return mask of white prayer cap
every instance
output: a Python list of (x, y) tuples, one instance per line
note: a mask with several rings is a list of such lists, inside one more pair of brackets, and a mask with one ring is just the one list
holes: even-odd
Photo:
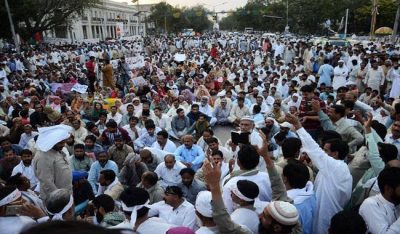
[(55, 125), (55, 126), (39, 128), (38, 130), (39, 134), (38, 138), (36, 142), (36, 148), (44, 152), (46, 152), (53, 148), (56, 144), (70, 137), (71, 132), (73, 131), (72, 127), (71, 127), (67, 125), (61, 124), (59, 125)]
[(343, 61), (342, 59), (337, 62), (339, 63), (344, 63), (344, 59)]
[(285, 225), (293, 225), (297, 224), (299, 217), (298, 211), (297, 210), (295, 206), (290, 203), (281, 201), (272, 201), (274, 202), (270, 202), (266, 208), (268, 212), (272, 217), (275, 220), (279, 223)]
[(198, 193), (197, 198), (195, 204), (195, 209), (202, 215), (206, 217), (211, 218), (212, 216), (212, 209), (211, 204), (212, 196), (210, 191), (202, 191)]
[(224, 97), (226, 95), (226, 91), (224, 90), (223, 90), (217, 94), (217, 97)]
[(245, 120), (249, 121), (254, 122), (253, 118), (250, 116), (245, 116), (241, 118), (241, 120)]
[(282, 127), (292, 129), (293, 127), (293, 125), (287, 122), (283, 122), (283, 123), (279, 125)]
[(350, 80), (346, 82), (346, 86), (355, 85), (357, 84), (353, 81), (350, 81)]

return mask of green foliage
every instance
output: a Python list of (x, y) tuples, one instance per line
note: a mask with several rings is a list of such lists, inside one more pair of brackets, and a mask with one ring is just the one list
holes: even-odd
[(164, 1), (152, 7), (151, 12), (150, 19), (155, 22), (156, 32), (165, 32), (165, 27), (168, 32), (181, 32), (185, 28), (191, 28), (197, 32), (201, 32), (212, 28), (212, 23), (209, 19), (209, 13), (204, 7), (199, 5), (189, 8), (182, 8), (174, 7)]
[[(289, 24), (291, 32), (310, 34), (318, 34), (322, 32), (322, 23), (329, 19), (332, 23), (331, 29), (338, 30), (341, 19), (345, 16), (346, 9), (349, 9), (348, 28), (349, 33), (369, 32), (371, 18), (372, 0), (289, 0)], [(227, 17), (222, 19), (220, 25), (222, 30), (244, 30), (245, 27), (252, 27), (256, 30), (261, 30), (273, 32), (282, 32), (286, 24), (286, 0), (268, 4), (261, 1), (250, 1), (243, 7), (238, 9)], [(376, 28), (383, 26), (392, 27), (396, 12), (397, 6), (394, 0), (378, 0), (379, 9)], [(278, 19), (263, 17), (263, 13), (265, 15), (283, 17), (283, 19)]]
[[(91, 7), (100, 2), (99, 0), (8, 0), (16, 31), (18, 33), (24, 38), (29, 38), (37, 32), (40, 32), (52, 29), (62, 25), (66, 25), (75, 17), (83, 13), (84, 10)], [(0, 27), (3, 29), (2, 32), (10, 32), (9, 23), (6, 12), (5, 4), (0, 4)]]

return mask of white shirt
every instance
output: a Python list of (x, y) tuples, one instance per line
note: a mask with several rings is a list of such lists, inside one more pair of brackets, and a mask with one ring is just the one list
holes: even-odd
[(157, 141), (152, 144), (151, 148), (153, 148), (165, 151), (170, 153), (174, 153), (176, 149), (176, 145), (170, 140), (168, 139), (165, 146), (164, 145), (163, 149)]
[(366, 223), (368, 228), (368, 232), (374, 234), (385, 234), (383, 233), (391, 234), (400, 233), (400, 206), (395, 207), (394, 204), (388, 201), (380, 194), (372, 197), (367, 198), (362, 204), (359, 210), (359, 213), (363, 218)]
[(303, 148), (319, 171), (315, 180), (315, 191), (317, 200), (316, 215), (314, 221), (314, 229), (315, 233), (326, 233), (328, 230), (332, 216), (341, 211), (350, 198), (352, 190), (352, 177), (346, 163), (342, 160), (336, 160), (325, 153), (306, 131), (303, 127), (297, 131), (297, 132), (302, 142)]
[[(260, 190), (258, 198), (262, 201), (271, 201), (272, 197), (272, 193), (270, 180), (268, 174), (264, 172), (258, 172), (257, 174), (249, 176), (236, 176), (230, 179), (223, 187), (223, 191), (222, 196), (226, 207), (228, 212), (231, 213), (233, 212), (234, 208), (233, 202), (231, 197), (231, 193), (232, 189), (236, 186), (237, 181), (242, 180), (248, 180), (253, 182), (257, 184)], [(231, 176), (229, 175), (225, 177), (224, 182)]]
[(24, 165), (22, 161), (19, 164), (14, 167), (12, 172), (12, 176), (17, 175), (15, 174), (20, 173), (28, 179), (29, 179), (30, 183), (32, 189), (35, 189), (35, 191), (39, 191), (39, 182), (34, 173), (34, 171), (32, 165), (31, 165), (27, 167)]
[(182, 169), (187, 167), (185, 165), (178, 161), (176, 161), (176, 162), (172, 169), (168, 169), (165, 165), (165, 162), (160, 163), (157, 167), (154, 172), (159, 176), (160, 180), (160, 185), (163, 187), (171, 186), (175, 186), (181, 182), (181, 178), (180, 174), (179, 174)]
[(109, 113), (107, 116), (107, 121), (105, 122), (107, 122), (112, 119), (119, 125), (121, 123), (122, 119), (122, 114), (121, 114), (117, 112), (113, 117), (112, 114), (113, 113)]
[(9, 217), (0, 217), (0, 233), (3, 234), (19, 234), (26, 226), (36, 224), (36, 223), (32, 218), (25, 216), (13, 216)]
[[(131, 128), (129, 124), (128, 124), (124, 126), (123, 125), (123, 129), (125, 129), (128, 133), (132, 141), (136, 140), (137, 139), (135, 133)], [(136, 125), (135, 127), (138, 134), (139, 135), (141, 131), (141, 129)]]
[(31, 131), (33, 132), (29, 135), (24, 132), (25, 133), (21, 134), (20, 140), (18, 145), (22, 148), (25, 149), (27, 149), (28, 144), (29, 140), (34, 138), (35, 136), (39, 135), (39, 133), (34, 131)]
[(258, 214), (254, 211), (247, 208), (237, 208), (231, 215), (231, 217), (232, 221), (242, 226), (244, 226), (246, 227), (254, 233), (258, 233), (259, 219)]
[(146, 220), (146, 221), (140, 224), (137, 228), (136, 232), (142, 234), (148, 234), (161, 233), (159, 234), (165, 233), (170, 229), (174, 227), (176, 227), (176, 225), (171, 224), (160, 218), (156, 217), (153, 217)]
[(217, 226), (211, 227), (207, 227), (203, 226), (201, 227), (194, 233), (199, 234), (216, 234), (220, 233), (220, 232)]
[[(194, 206), (190, 203), (188, 201), (184, 200), (182, 204), (177, 208), (175, 209), (171, 206), (165, 203), (165, 201), (161, 201), (150, 205), (149, 216), (155, 216), (157, 215), (169, 223), (174, 225), (187, 227), (195, 231), (196, 221), (196, 217), (195, 210)], [(152, 232), (155, 233), (157, 232)]]

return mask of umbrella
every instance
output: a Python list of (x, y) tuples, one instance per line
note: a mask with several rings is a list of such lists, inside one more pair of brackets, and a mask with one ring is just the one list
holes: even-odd
[(391, 28), (387, 27), (382, 27), (378, 28), (375, 32), (375, 34), (388, 35), (392, 34), (393, 32), (393, 30)]

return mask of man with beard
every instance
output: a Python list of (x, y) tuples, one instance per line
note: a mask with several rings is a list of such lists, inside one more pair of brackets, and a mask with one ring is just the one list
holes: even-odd
[(400, 168), (394, 167), (385, 168), (378, 176), (378, 185), (381, 193), (372, 197), (367, 198), (362, 204), (359, 211), (360, 214), (366, 222), (368, 228), (368, 232), (373, 234), (380, 233), (400, 233), (400, 212)]
[(110, 196), (105, 194), (101, 194), (93, 199), (93, 204), (95, 208), (95, 223), (97, 223), (104, 227), (112, 227), (117, 225), (123, 222), (125, 219), (124, 215), (122, 213), (114, 211), (115, 209), (115, 204), (114, 200)]
[(85, 150), (85, 146), (82, 144), (78, 144), (74, 145), (74, 154), (70, 159), (69, 161), (71, 168), (72, 171), (83, 171), (88, 172), (93, 162), (94, 161), (90, 158), (86, 156)]
[(176, 148), (176, 146), (172, 141), (168, 139), (169, 135), (167, 131), (163, 130), (157, 133), (157, 141), (152, 144), (151, 148), (157, 149), (165, 151), (169, 153), (171, 153), (175, 152)]
[(50, 193), (58, 189), (66, 189), (72, 195), (72, 173), (65, 154), (62, 150), (65, 145), (65, 140), (70, 137), (70, 133), (72, 132), (72, 128), (66, 125), (61, 124), (51, 127), (39, 128), (39, 136), (36, 142), (36, 148), (38, 149), (32, 163), (36, 177), (37, 177), (40, 183), (40, 196), (44, 201), (50, 194)]
[(132, 147), (124, 143), (123, 138), (120, 136), (116, 136), (114, 140), (114, 145), (111, 146), (108, 150), (108, 155), (110, 156), (110, 160), (112, 160), (116, 163), (117, 163), (119, 170), (121, 170), (123, 166), (123, 164), (126, 158), (129, 153), (133, 153), (134, 151)]
[(112, 170), (106, 169), (108, 170), (102, 170), (99, 177), (98, 181), (99, 187), (97, 192), (97, 196), (102, 194), (106, 194), (113, 198), (115, 200), (119, 200), (120, 195), (124, 189), (123, 185), (121, 184), (116, 176), (115, 172)]
[(387, 143), (392, 144), (396, 146), (398, 150), (397, 158), (400, 159), (400, 125), (400, 121), (396, 121), (392, 124), (391, 129), (391, 134), (387, 134), (385, 138), (385, 143)]
[(13, 176), (17, 174), (17, 173), (21, 173), (24, 176), (30, 181), (31, 189), (35, 191), (40, 191), (39, 188), (38, 180), (35, 175), (34, 172), (32, 165), (32, 153), (30, 150), (26, 149), (21, 152), (21, 161), (18, 165), (14, 167), (11, 175)]
[(201, 191), (207, 190), (204, 184), (198, 180), (194, 178), (195, 174), (195, 171), (191, 168), (185, 168), (180, 171), (181, 179), (182, 177), (182, 182), (178, 184), (178, 188), (179, 186), (183, 192), (185, 199), (192, 204), (194, 204), (198, 193)]
[(109, 157), (107, 153), (103, 151), (97, 154), (97, 161), (92, 164), (89, 171), (88, 180), (90, 183), (95, 194), (97, 193), (97, 185), (98, 179), (102, 170), (110, 169), (114, 171), (117, 176), (119, 175), (119, 172), (117, 164), (113, 161), (109, 160)]
[(8, 149), (10, 150), (5, 151), (4, 158), (3, 157), (0, 161), (0, 180), (2, 180), (7, 181), (10, 177), (12, 173), (13, 168), (19, 164), (20, 162), (20, 161), (19, 157), (17, 157), (12, 149)]

